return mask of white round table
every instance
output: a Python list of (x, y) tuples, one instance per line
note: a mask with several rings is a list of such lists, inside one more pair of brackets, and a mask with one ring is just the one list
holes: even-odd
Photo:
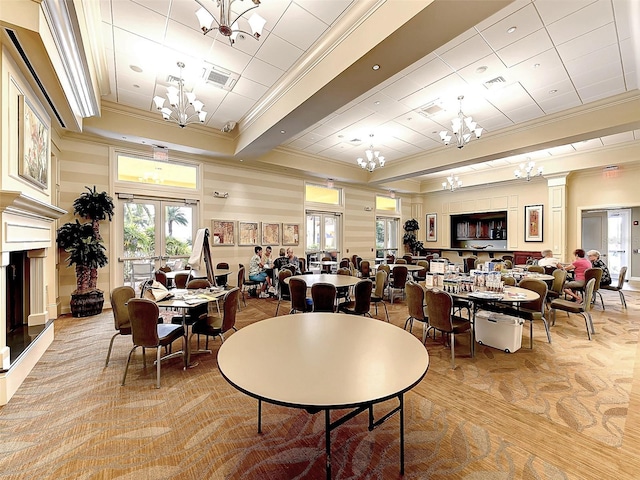
[(230, 336), (221, 347), (218, 354), (218, 364), (223, 377), (237, 389), (258, 400), (258, 431), (261, 431), (261, 401), (290, 407), (305, 409), (313, 413), (324, 410), (326, 426), (325, 433), (327, 464), (327, 478), (331, 477), (330, 431), (341, 424), (341, 420), (330, 422), (330, 410), (350, 408), (356, 409), (344, 416), (348, 418), (365, 411), (371, 411), (369, 429), (373, 428), (386, 419), (386, 414), (378, 422), (373, 422), (373, 404), (397, 397), (400, 403), (392, 412), (400, 411), (400, 472), (404, 472), (404, 394), (422, 380), (428, 369), (429, 357), (424, 345), (411, 334), (391, 324), (366, 317), (327, 313), (305, 313), (276, 317), (260, 321), (242, 329)]
[(285, 278), (284, 282), (288, 285), (291, 278), (299, 278), (304, 280), (308, 288), (309, 288), (316, 283), (330, 283), (337, 287), (349, 287), (358, 283), (362, 278), (349, 275), (327, 274), (307, 274), (303, 275), (299, 275)]

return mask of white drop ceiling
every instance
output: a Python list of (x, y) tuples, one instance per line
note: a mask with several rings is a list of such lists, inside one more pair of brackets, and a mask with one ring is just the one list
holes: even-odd
[[(637, 90), (640, 59), (640, 8), (638, 0), (516, 0), (489, 16), (383, 81), (352, 95), (351, 100), (330, 112), (308, 115), (274, 140), (274, 133), (255, 136), (249, 143), (263, 142), (270, 148), (277, 145), (316, 160), (324, 158), (356, 166), (356, 160), (371, 143), (385, 155), (388, 167), (443, 148), (438, 132), (450, 129), (450, 122), (459, 110), (458, 96), (463, 95), (462, 109), (485, 129), (480, 143), (509, 129)], [(103, 100), (154, 113), (153, 96), (164, 95), (167, 75), (178, 75), (177, 60), (187, 64), (183, 74), (188, 89), (193, 90), (209, 114), (205, 125), (218, 131), (229, 121), (238, 122), (238, 136), (274, 92), (292, 84), (286, 73), (301, 68), (336, 31), (358, 34), (343, 25), (347, 22), (364, 21), (386, 2), (339, 0), (264, 0), (256, 11), (268, 21), (259, 42), (249, 37), (238, 40), (232, 48), (226, 38), (212, 32), (203, 36), (194, 14), (198, 7), (194, 0), (101, 0), (102, 38), (108, 62), (111, 91)], [(637, 126), (609, 135), (596, 135), (586, 141), (554, 145), (480, 162), (468, 158), (457, 164), (454, 157), (459, 150), (450, 145), (451, 164), (393, 174), (388, 180), (400, 178), (427, 179), (520, 163), (529, 158), (542, 163), (558, 156), (640, 140), (640, 131)], [(205, 83), (201, 78), (209, 63), (238, 74), (240, 78), (230, 92)], [(460, 1), (442, 1), (450, 16), (463, 15)], [(237, 12), (253, 5), (249, 0), (240, 0), (233, 5)], [(414, 42), (422, 42), (429, 31), (413, 31)], [(390, 58), (375, 58), (383, 71)], [(405, 8), (411, 1), (395, 0), (396, 8)], [(216, 12), (215, 2), (210, 0), (211, 12)], [(349, 65), (337, 69), (344, 75)], [(435, 113), (426, 115), (421, 112), (426, 108)], [(486, 84), (495, 78), (495, 88)], [(403, 48), (394, 53), (403, 57)]]

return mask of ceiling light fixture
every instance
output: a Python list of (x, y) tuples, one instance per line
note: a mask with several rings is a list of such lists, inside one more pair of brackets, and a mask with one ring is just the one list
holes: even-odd
[(526, 164), (524, 163), (520, 164), (519, 168), (514, 171), (515, 178), (524, 178), (528, 181), (530, 181), (532, 177), (537, 176), (541, 176), (543, 172), (543, 167), (538, 167), (536, 172), (534, 173), (535, 166), (535, 162), (529, 160)]
[[(360, 156), (357, 160), (358, 165), (362, 168), (372, 173), (376, 168), (380, 168), (384, 166), (385, 162), (385, 157), (381, 155), (379, 150), (374, 150), (373, 144), (371, 144), (369, 149), (365, 150), (366, 160), (361, 157)], [(372, 139), (374, 135), (370, 134), (370, 138)]]
[[(261, 37), (266, 20), (255, 12), (247, 21), (251, 29), (251, 33), (240, 28), (238, 22), (247, 12), (256, 8), (260, 5), (260, 0), (250, 0), (255, 5), (248, 8), (238, 15), (232, 21), (232, 4), (238, 0), (216, 0), (216, 3), (219, 8), (219, 17), (217, 18), (207, 9), (202, 0), (194, 0), (202, 7), (196, 11), (196, 15), (200, 23), (200, 27), (205, 35), (213, 30), (218, 30), (218, 32), (229, 39), (230, 45), (234, 44), (238, 34), (242, 33), (251, 36), (257, 40)], [(216, 25), (212, 26), (214, 20)]]
[(178, 88), (171, 86), (167, 88), (167, 96), (171, 108), (164, 106), (165, 99), (159, 96), (154, 96), (154, 101), (157, 109), (161, 111), (164, 120), (176, 123), (182, 128), (191, 123), (198, 122), (205, 123), (207, 113), (203, 110), (204, 104), (200, 101), (196, 99), (195, 93), (191, 92), (185, 92), (184, 87), (184, 81), (182, 75), (182, 70), (186, 65), (182, 62), (176, 62), (180, 70), (180, 75), (177, 82)]
[[(472, 132), (475, 134), (476, 138), (480, 138), (483, 128), (473, 121), (471, 116), (466, 118), (462, 110), (462, 101), (465, 97), (461, 95), (458, 99), (460, 103), (460, 109), (457, 117), (452, 120), (452, 128), (453, 133), (456, 137), (456, 146), (460, 149), (470, 141)], [(448, 131), (444, 130), (440, 132), (440, 136), (445, 145), (449, 145), (452, 138)]]
[(459, 177), (451, 175), (447, 177), (446, 181), (442, 183), (443, 190), (449, 190), (453, 192), (459, 188), (461, 188), (463, 183), (459, 178)]

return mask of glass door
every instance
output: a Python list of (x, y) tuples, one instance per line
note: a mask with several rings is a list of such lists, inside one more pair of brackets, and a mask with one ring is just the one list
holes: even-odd
[(340, 214), (324, 212), (307, 212), (306, 219), (306, 234), (305, 253), (307, 257), (308, 264), (313, 261), (320, 260), (325, 256), (329, 256), (334, 260), (338, 260), (340, 253)]
[(399, 218), (378, 217), (376, 220), (376, 261), (379, 262), (386, 263), (386, 258), (389, 253), (397, 257), (398, 247)]
[(607, 264), (612, 278), (617, 280), (621, 267), (629, 265), (630, 258), (629, 255), (631, 242), (630, 241), (630, 231), (631, 213), (629, 209), (623, 209), (619, 210), (608, 210), (608, 249), (607, 247), (608, 260)]
[(192, 240), (195, 235), (197, 206), (166, 200), (136, 199), (129, 201), (119, 201), (118, 210), (122, 214), (116, 216), (121, 222), (119, 227), (123, 238), (119, 260), (120, 272), (123, 284), (132, 286), (137, 290), (143, 281), (152, 277), (155, 270), (165, 265), (177, 270), (184, 268), (192, 250)]

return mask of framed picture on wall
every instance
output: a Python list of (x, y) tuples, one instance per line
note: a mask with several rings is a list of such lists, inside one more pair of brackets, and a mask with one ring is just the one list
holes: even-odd
[(529, 206), (525, 206), (525, 236), (524, 238), (526, 242), (543, 242), (543, 205), (531, 205)]
[(259, 239), (258, 222), (247, 222), (239, 221), (239, 233), (238, 244), (242, 246), (253, 245), (259, 245)]
[(213, 246), (231, 246), (235, 245), (235, 221), (217, 220), (212, 220), (212, 242)]
[(47, 125), (43, 120), (36, 112), (24, 95), (19, 95), (19, 124), (18, 133), (19, 137), (18, 141), (19, 153), (19, 175), (43, 190), (48, 188), (49, 150), (49, 129)]
[(262, 244), (271, 246), (280, 244), (280, 223), (272, 223), (262, 222)]
[(426, 214), (426, 241), (433, 242), (437, 241), (437, 216), (434, 212), (433, 214)]
[(283, 223), (282, 226), (283, 230), (282, 235), (282, 245), (287, 246), (295, 246), (299, 245), (299, 224)]

